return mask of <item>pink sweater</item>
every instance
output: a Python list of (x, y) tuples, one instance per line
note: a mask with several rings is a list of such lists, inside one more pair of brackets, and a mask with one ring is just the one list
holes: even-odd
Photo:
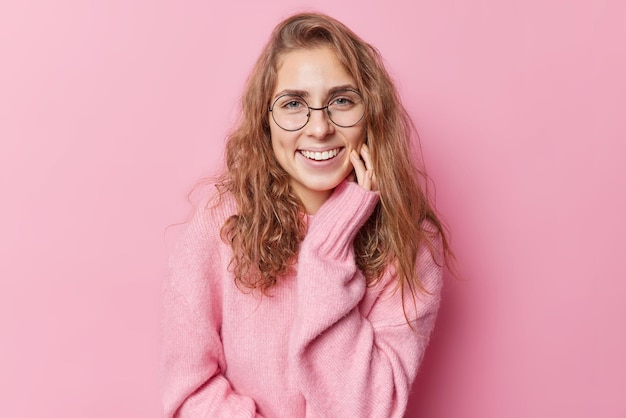
[(170, 260), (170, 272), (164, 286), (162, 363), (165, 417), (400, 417), (404, 414), (410, 389), (433, 327), (440, 299), (441, 270), (425, 247), (419, 254), (417, 268), (430, 294), (418, 293), (415, 305), (409, 296), (405, 296), (405, 308), (414, 330), (407, 324), (393, 269), (389, 267), (378, 285), (368, 287), (354, 260), (353, 239), (376, 205), (379, 194), (364, 190), (355, 183), (343, 182), (317, 213), (309, 218), (308, 232), (300, 247), (295, 274), (280, 279), (268, 297), (256, 292), (243, 292), (236, 287), (228, 266), (232, 255), (230, 247), (220, 239), (220, 229), (227, 217), (237, 211), (233, 196), (225, 196), (217, 207), (201, 206), (187, 226)]

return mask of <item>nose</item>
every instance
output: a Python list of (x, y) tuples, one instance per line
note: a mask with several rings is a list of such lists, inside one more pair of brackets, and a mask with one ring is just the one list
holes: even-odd
[(330, 120), (328, 112), (328, 106), (317, 108), (309, 107), (309, 118), (308, 122), (305, 127), (308, 134), (317, 138), (322, 139), (333, 131), (334, 125)]

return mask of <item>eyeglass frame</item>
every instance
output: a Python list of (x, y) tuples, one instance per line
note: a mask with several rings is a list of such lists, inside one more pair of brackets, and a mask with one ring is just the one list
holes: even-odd
[[(272, 118), (278, 127), (288, 132), (295, 132), (301, 130), (308, 124), (312, 110), (325, 110), (329, 120), (338, 127), (347, 128), (355, 126), (364, 118), (366, 111), (364, 103), (363, 113), (355, 123), (350, 125), (339, 125), (332, 119), (331, 112), (329, 108), (331, 102), (335, 96), (344, 91), (349, 91), (357, 94), (363, 102), (363, 96), (357, 90), (351, 89), (342, 89), (331, 96), (327, 105), (319, 108), (309, 106), (308, 102), (299, 94), (288, 93), (278, 96), (272, 103), (271, 107), (268, 106), (268, 111), (272, 114)], [(300, 128), (294, 129), (285, 129), (277, 122), (274, 116), (273, 110), (278, 100), (286, 96), (293, 96), (302, 99), (308, 110), (306, 121)]]

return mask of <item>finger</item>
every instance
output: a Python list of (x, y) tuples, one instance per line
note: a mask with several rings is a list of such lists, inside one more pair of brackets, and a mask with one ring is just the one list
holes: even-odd
[(376, 191), (379, 190), (375, 172), (372, 170), (368, 172), (372, 173), (371, 174), (370, 181), (371, 187), (370, 185), (370, 190)]
[(362, 183), (363, 179), (365, 178), (366, 168), (363, 162), (356, 151), (357, 150), (352, 150), (350, 154), (350, 160), (354, 168), (354, 172), (356, 176), (358, 184)]
[(353, 166), (357, 181), (360, 186), (370, 191), (371, 185), (371, 177), (368, 175), (366, 167), (364, 163), (359, 156), (356, 150), (352, 150), (350, 154), (350, 160)]
[(369, 170), (373, 170), (373, 167), (371, 155), (369, 148), (367, 144), (363, 144), (361, 148), (361, 152), (360, 153), (363, 160), (365, 164), (366, 169)]
[(361, 148), (361, 155), (365, 165), (369, 179), (370, 179), (370, 183), (369, 190), (378, 190), (375, 171), (371, 155), (369, 148), (366, 144), (363, 144)]

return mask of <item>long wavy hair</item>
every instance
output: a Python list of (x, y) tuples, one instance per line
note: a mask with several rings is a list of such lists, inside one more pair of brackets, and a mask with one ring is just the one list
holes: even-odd
[(222, 227), (222, 238), (231, 245), (233, 252), (231, 266), (239, 289), (259, 289), (264, 293), (286, 274), (290, 273), (297, 258), (298, 248), (306, 233), (303, 205), (290, 186), (290, 178), (277, 161), (272, 150), (268, 107), (277, 76), (277, 65), (281, 57), (293, 50), (326, 47), (331, 49), (354, 80), (365, 101), (366, 109), (365, 119), (368, 145), (370, 149), (380, 192), (380, 200), (372, 215), (356, 236), (354, 246), (356, 262), (370, 286), (380, 279), (386, 267), (394, 266), (403, 295), (407, 287), (414, 296), (416, 290), (425, 290), (415, 270), (419, 246), (427, 245), (432, 252), (437, 251), (432, 244), (437, 233), (442, 237), (444, 254), (432, 254), (442, 264), (450, 253), (447, 235), (425, 193), (427, 182), (426, 174), (414, 164), (414, 156), (419, 154), (412, 149), (412, 138), (417, 139), (414, 128), (377, 50), (361, 39), (342, 23), (328, 16), (315, 13), (302, 13), (290, 17), (278, 24), (260, 55), (250, 75), (242, 97), (242, 113), (237, 125), (227, 138), (226, 151), (226, 170), (218, 184), (219, 191), (232, 193), (238, 205), (238, 213), (230, 217)]

